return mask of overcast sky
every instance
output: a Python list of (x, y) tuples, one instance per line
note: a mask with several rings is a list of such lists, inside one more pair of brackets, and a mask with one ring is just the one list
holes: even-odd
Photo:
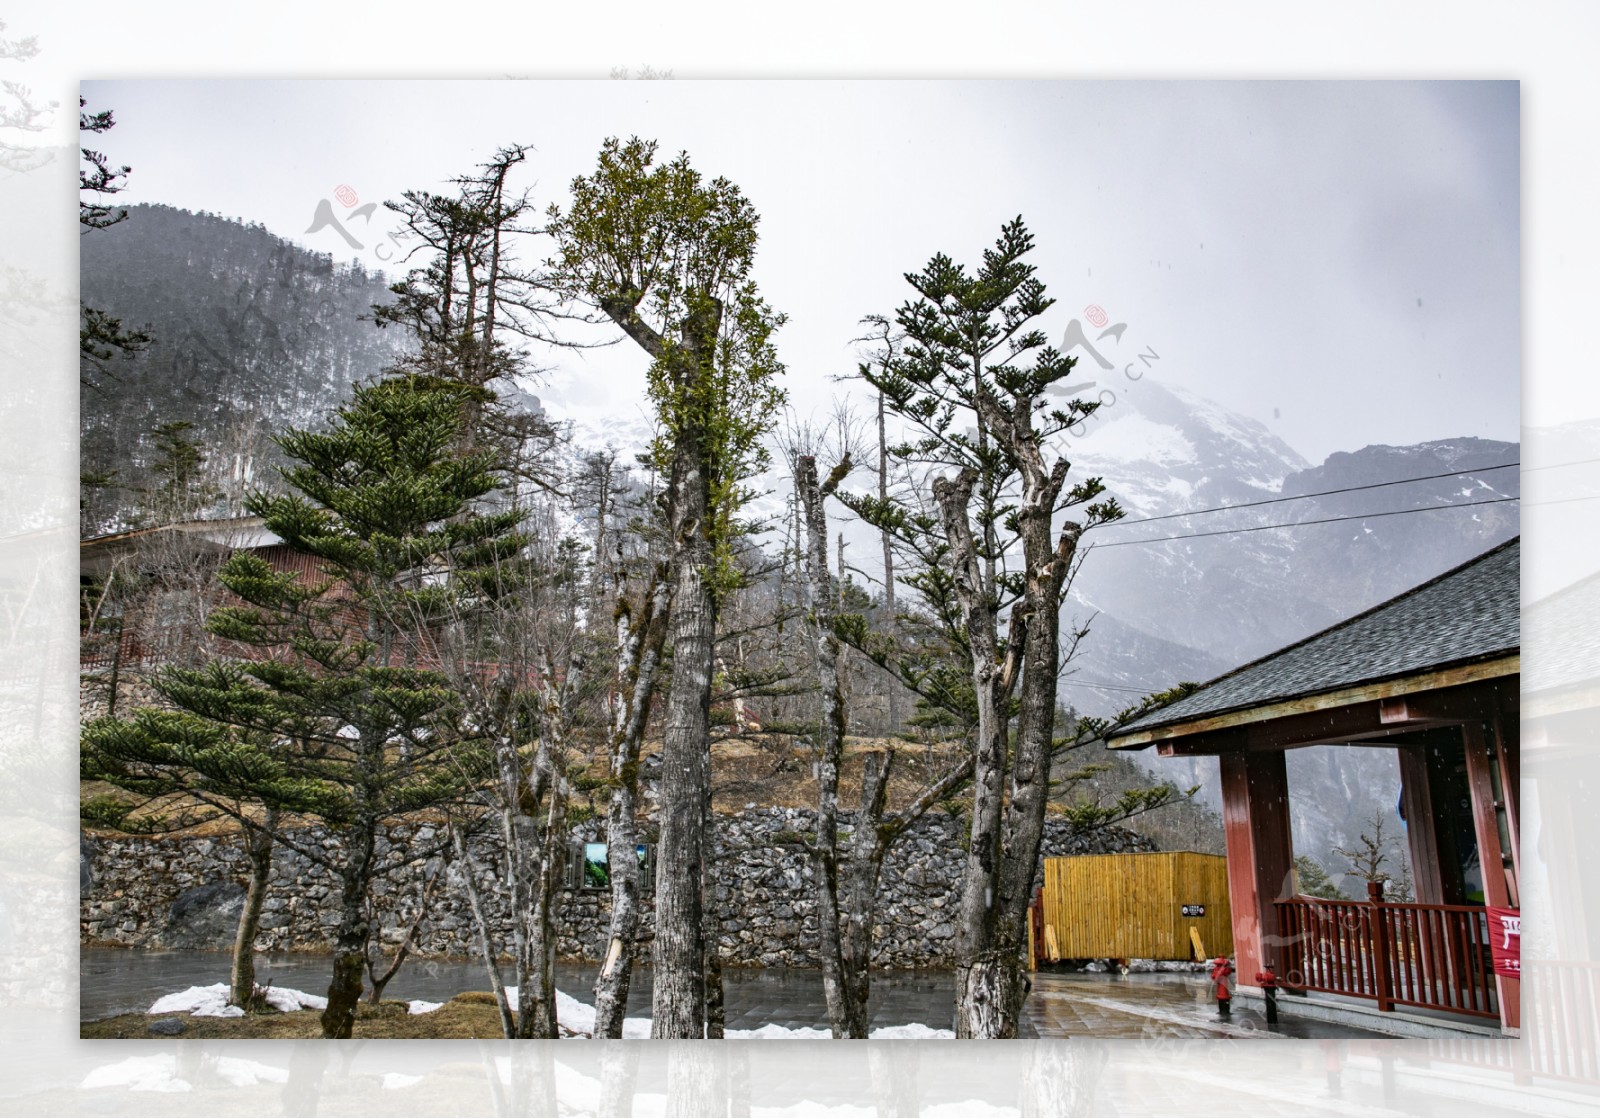
[[(90, 109), (113, 108), (118, 126), (100, 140), (113, 161), (135, 168), (124, 197), (241, 217), (317, 250), (392, 270), (381, 234), (395, 223), (385, 210), (347, 226), (364, 247), (353, 252), (332, 228), (307, 234), (320, 199), (349, 219), (334, 190), (347, 184), (362, 203), (396, 198), (406, 189), (438, 189), (509, 142), (534, 147), (523, 181), (541, 203), (564, 202), (569, 180), (591, 169), (603, 138), (638, 134), (739, 185), (763, 217), (756, 277), (771, 304), (790, 318), (778, 341), (799, 411), (823, 410), (840, 388), (829, 377), (854, 370), (852, 339), (863, 314), (892, 311), (909, 291), (902, 277), (939, 251), (974, 262), (1004, 221), (1021, 213), (1038, 238), (1034, 261), (1057, 303), (1045, 325), (1054, 339), (1091, 303), (1128, 326), (1123, 341), (1160, 353), (1160, 376), (1262, 421), (1314, 463), (1333, 451), (1467, 434), (1515, 441), (1519, 427), (1519, 92), (1517, 82), (853, 82), (793, 81), (213, 82), (86, 82)], [(542, 394), (555, 411), (594, 425), (608, 415), (641, 419), (643, 354), (627, 345), (584, 356), (565, 355)]]

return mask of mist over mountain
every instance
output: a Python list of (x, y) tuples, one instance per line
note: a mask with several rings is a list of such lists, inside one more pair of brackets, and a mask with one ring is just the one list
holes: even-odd
[[(1314, 468), (1259, 422), (1222, 409), (1184, 389), (1146, 379), (1108, 408), (1068, 450), (1076, 475), (1099, 475), (1128, 512), (1126, 519), (1085, 536), (1091, 550), (1073, 587), (1072, 616), (1100, 618), (1078, 657), (1074, 702), (1085, 711), (1104, 714), (1126, 705), (1130, 690), (1148, 694), (1189, 678), (1198, 682), (1307, 636), (1412, 587), (1518, 534), (1518, 493), (1518, 444), (1467, 437), (1336, 453)], [(1192, 653), (1131, 651), (1126, 631), (1118, 640), (1104, 630), (1111, 618), (1120, 626)], [(1097, 695), (1092, 682), (1111, 685)]]
[[(163, 423), (189, 421), (194, 439), (211, 449), (215, 465), (244, 480), (264, 477), (277, 455), (265, 436), (287, 425), (311, 423), (348, 395), (351, 384), (377, 374), (398, 357), (404, 337), (369, 322), (372, 305), (390, 300), (386, 278), (356, 265), (336, 266), (331, 257), (300, 248), (257, 225), (161, 205), (135, 205), (126, 220), (80, 238), (82, 302), (123, 319), (124, 328), (145, 328), (153, 344), (132, 359), (109, 362), (110, 377), (91, 373), (81, 396), (81, 464), (84, 471), (115, 471), (115, 482), (126, 488), (147, 483), (151, 430)], [(111, 530), (125, 523), (136, 501), (128, 488), (97, 491), (85, 529)]]
[[(1128, 512), (1125, 520), (1088, 536), (1093, 548), (1075, 585), (1068, 615), (1092, 625), (1066, 679), (1063, 699), (1085, 713), (1110, 714), (1144, 695), (1188, 679), (1199, 683), (1337, 623), (1458, 565), (1519, 533), (1519, 497), (1518, 444), (1467, 437), (1338, 452), (1312, 467), (1262, 423), (1227, 411), (1182, 388), (1145, 379), (1097, 416), (1069, 451), (1076, 475), (1099, 475)], [(1394, 834), (1403, 835), (1394, 812), (1400, 781), (1393, 751), (1327, 746), (1289, 751), (1288, 766), (1295, 845), (1337, 873), (1344, 865), (1331, 848), (1351, 846), (1374, 810), (1385, 814)], [(1203, 802), (1221, 805), (1215, 759), (1160, 759), (1149, 749), (1132, 756), (1149, 770), (1184, 787), (1200, 784)], [(1229, 505), (1248, 507), (1203, 514), (1194, 511)]]

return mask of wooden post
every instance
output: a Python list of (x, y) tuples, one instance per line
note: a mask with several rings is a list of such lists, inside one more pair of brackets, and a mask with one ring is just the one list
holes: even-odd
[(1368, 899), (1371, 906), (1369, 926), (1370, 941), (1367, 948), (1372, 954), (1377, 1005), (1380, 1012), (1393, 1011), (1393, 986), (1390, 968), (1391, 945), (1387, 910), (1384, 904), (1384, 883), (1368, 881), (1367, 885)]
[(1285, 756), (1281, 751), (1223, 753), (1220, 757), (1224, 825), (1228, 864), (1228, 878), (1237, 972), (1243, 987), (1250, 988), (1254, 976), (1269, 964), (1280, 966), (1281, 938), (1275, 901), (1291, 888), (1293, 857), (1290, 834)]
[(1431, 783), (1429, 778), (1428, 747), (1425, 743), (1398, 747), (1397, 752), (1402, 783), (1402, 794), (1409, 851), (1417, 902), (1425, 904), (1446, 904), (1436, 814)]
[[(1473, 808), (1474, 822), (1486, 903), (1492, 906), (1505, 907), (1518, 905), (1514, 872), (1508, 876), (1506, 866), (1507, 858), (1501, 839), (1498, 812), (1505, 807), (1496, 803), (1485, 727), (1480, 721), (1468, 721), (1462, 728), (1468, 781)], [(1509, 1030), (1520, 1030), (1520, 980), (1495, 974), (1502, 1027)]]

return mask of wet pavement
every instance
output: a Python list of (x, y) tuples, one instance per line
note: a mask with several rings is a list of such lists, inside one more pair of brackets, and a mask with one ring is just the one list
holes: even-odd
[(1271, 1026), (1260, 1011), (1236, 1006), (1226, 1019), (1218, 1014), (1213, 985), (1203, 973), (1059, 973), (1034, 973), (1033, 986), (1024, 1011), (1024, 1024), (1031, 1036), (1042, 1038), (1090, 1037), (1108, 1039), (1192, 1038), (1213, 1039), (1317, 1038), (1322, 1039), (1382, 1039), (1388, 1035), (1313, 1019), (1285, 1016)]
[[(1218, 1016), (1211, 986), (1202, 973), (1062, 973), (1035, 973), (1020, 1032), (1026, 1037), (1120, 1039), (1180, 1038), (1377, 1038), (1384, 1035), (1314, 1020), (1289, 1018), (1269, 1027), (1260, 1012), (1239, 1008), (1226, 1021)], [(227, 981), (230, 957), (219, 952), (85, 949), (81, 952), (80, 1021), (144, 1011), (160, 996), (186, 987)], [(764, 1025), (827, 1028), (820, 972), (800, 969), (730, 969), (724, 972), (726, 1027), (750, 1030)], [(872, 1027), (920, 1023), (942, 1029), (952, 1026), (953, 976), (947, 971), (878, 973), (872, 980)], [(442, 1001), (464, 991), (490, 988), (483, 965), (467, 961), (409, 960), (385, 991), (385, 998)], [(321, 994), (330, 979), (329, 957), (296, 953), (257, 956), (257, 981)], [(562, 964), (557, 967), (557, 988), (589, 1003), (597, 965)], [(628, 1016), (649, 1016), (650, 972), (640, 969), (630, 991)]]

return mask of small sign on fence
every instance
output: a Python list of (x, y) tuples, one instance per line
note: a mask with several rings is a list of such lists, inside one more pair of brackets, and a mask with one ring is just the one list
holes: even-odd
[(1205, 906), (1202, 904), (1183, 904), (1181, 907), (1181, 916), (1186, 917), (1203, 917), (1205, 914)]

